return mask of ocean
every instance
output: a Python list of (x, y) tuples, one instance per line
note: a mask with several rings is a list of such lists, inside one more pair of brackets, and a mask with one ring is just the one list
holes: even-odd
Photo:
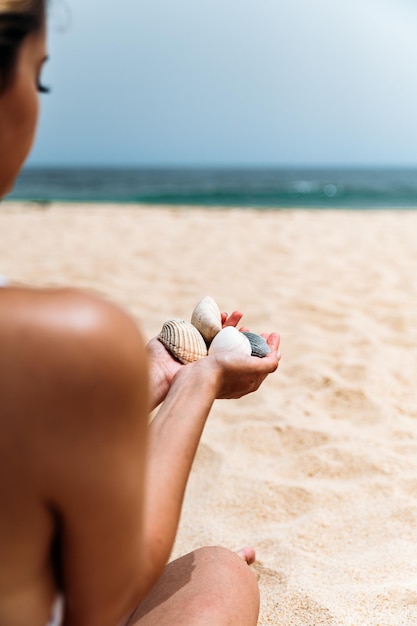
[(231, 207), (235, 206), (261, 208), (289, 208), (293, 207), (371, 209), (376, 208), (417, 208), (417, 169), (390, 169), (360, 168), (355, 169), (325, 168), (138, 168), (28, 168), (21, 173), (12, 194), (6, 199), (48, 203), (54, 201), (96, 203), (94, 202), (216, 206)]

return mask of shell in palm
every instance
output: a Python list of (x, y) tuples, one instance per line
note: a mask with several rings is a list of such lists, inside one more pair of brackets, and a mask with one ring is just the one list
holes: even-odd
[(207, 355), (207, 348), (203, 337), (199, 331), (190, 323), (181, 319), (172, 319), (165, 322), (158, 337), (166, 349), (181, 362), (185, 364), (196, 361)]
[(191, 318), (192, 325), (196, 327), (204, 338), (208, 346), (215, 336), (222, 330), (221, 313), (216, 301), (210, 296), (206, 296), (200, 300), (194, 309)]
[(227, 351), (240, 352), (251, 356), (252, 349), (248, 338), (236, 328), (232, 326), (229, 326), (222, 329), (214, 338), (209, 348), (208, 353), (210, 355), (219, 352)]
[(248, 339), (250, 343), (252, 356), (255, 356), (261, 358), (265, 357), (270, 352), (270, 348), (268, 344), (265, 339), (261, 336), (255, 333), (249, 332), (242, 332)]

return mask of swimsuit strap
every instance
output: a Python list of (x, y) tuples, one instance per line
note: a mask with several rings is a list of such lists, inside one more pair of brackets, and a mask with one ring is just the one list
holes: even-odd
[(62, 596), (58, 595), (55, 600), (51, 613), (50, 620), (46, 626), (62, 626), (63, 620), (64, 601)]

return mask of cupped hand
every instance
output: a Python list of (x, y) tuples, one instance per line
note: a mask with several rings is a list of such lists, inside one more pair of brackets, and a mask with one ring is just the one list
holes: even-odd
[[(155, 373), (155, 378), (157, 378), (160, 385), (163, 380), (165, 386), (169, 388), (175, 375), (184, 365), (176, 359), (170, 353), (155, 336), (147, 345), (147, 349), (151, 370), (151, 378)], [(237, 326), (243, 315), (243, 314), (235, 310), (230, 316), (226, 313), (221, 313), (222, 326)]]
[(174, 358), (158, 339), (155, 336), (147, 345), (147, 350), (149, 362), (150, 389), (151, 403), (152, 410), (165, 399), (171, 385), (173, 379), (176, 374), (184, 365)]
[[(216, 397), (220, 399), (237, 398), (257, 390), (267, 376), (277, 369), (281, 356), (278, 351), (280, 340), (279, 334), (275, 333), (262, 333), (272, 351), (262, 359), (232, 352), (219, 353), (203, 359), (200, 361), (207, 361), (206, 365), (212, 373), (217, 368), (220, 372), (220, 379), (221, 383)], [(172, 356), (155, 336), (147, 345), (147, 349), (149, 361), (151, 408), (154, 408), (164, 400), (175, 376), (185, 366)], [(234, 311), (229, 315), (225, 312), (221, 313), (222, 327), (233, 326), (237, 327), (243, 315), (240, 311)], [(247, 327), (241, 327), (240, 331), (249, 331)]]
[(216, 399), (236, 399), (253, 392), (259, 388), (267, 376), (275, 371), (278, 367), (281, 356), (279, 352), (280, 335), (274, 332), (269, 334), (263, 334), (270, 348), (270, 353), (263, 358), (255, 357), (231, 351), (219, 352), (202, 359), (193, 365), (206, 372), (207, 377), (214, 376), (216, 383)]

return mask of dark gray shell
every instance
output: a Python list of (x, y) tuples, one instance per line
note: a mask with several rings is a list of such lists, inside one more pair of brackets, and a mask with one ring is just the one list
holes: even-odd
[(261, 336), (257, 334), (250, 332), (244, 332), (243, 334), (247, 337), (250, 343), (252, 352), (252, 356), (255, 356), (261, 358), (265, 357), (270, 352), (270, 348), (267, 343), (265, 339)]

